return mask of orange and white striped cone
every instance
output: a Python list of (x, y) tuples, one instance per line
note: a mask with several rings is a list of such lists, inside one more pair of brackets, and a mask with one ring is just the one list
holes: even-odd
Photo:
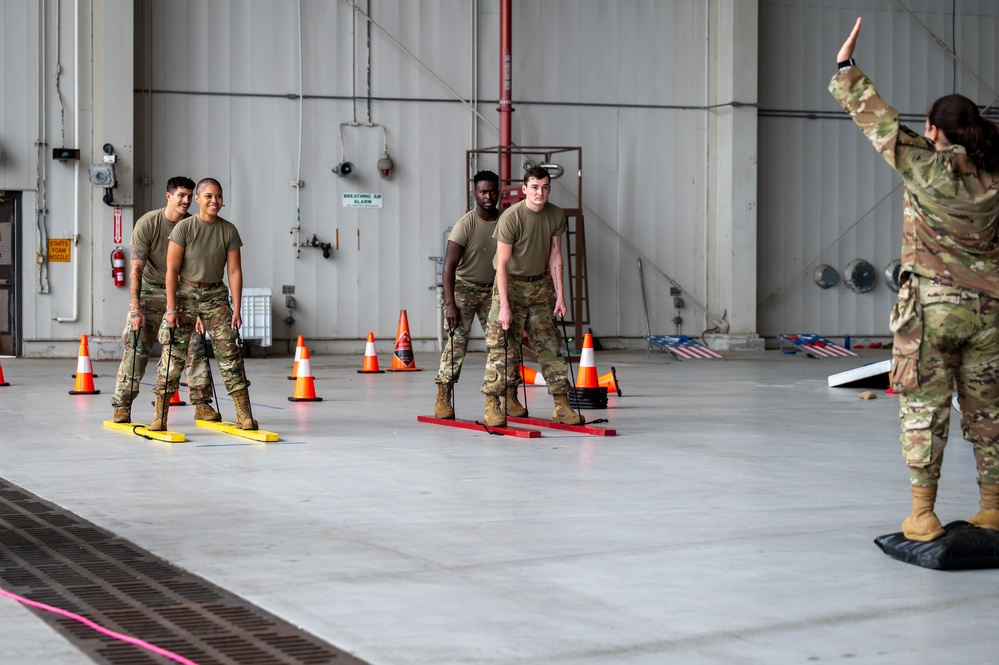
[(297, 344), (294, 358), (292, 374), (286, 378), (290, 380), (296, 380), (298, 376), (299, 364), (302, 354), (302, 350), (305, 346), (303, 336), (299, 335), (297, 340)]
[(93, 372), (91, 360), (89, 355), (87, 335), (82, 335), (81, 337), (74, 390), (68, 392), (72, 395), (89, 394), (98, 394), (101, 392), (95, 389), (93, 378)]
[(591, 334), (586, 332), (580, 357), (576, 385), (576, 389), (594, 388), (598, 388), (599, 386)]
[(311, 363), (308, 348), (303, 345), (300, 359), (297, 365), (298, 369), (294, 393), (294, 395), (287, 400), (295, 402), (309, 402), (322, 401), (322, 398), (316, 396), (314, 381), (311, 370)]
[(415, 360), (413, 352), (406, 309), (401, 310), (397, 331), (397, 336), (392, 361), (392, 365), (388, 371), (419, 371), (423, 369), (415, 366)]
[(524, 385), (533, 386), (546, 386), (546, 381), (543, 375), (538, 371), (521, 364), (520, 367), (520, 376)]
[(0, 365), (0, 387), (5, 387), (10, 385), (9, 383), (5, 381), (3, 373), (2, 365)]
[(380, 370), (376, 353), (373, 333), (369, 331), (365, 347), (364, 359), (362, 369), (356, 371), (359, 373), (384, 373), (384, 370)]
[(595, 363), (594, 352), (591, 333), (585, 333), (583, 345), (580, 355), (579, 364), (575, 388), (570, 391), (569, 398), (570, 404), (576, 409), (600, 409), (607, 408), (607, 388), (600, 386)]
[(599, 386), (607, 389), (609, 392), (612, 391), (616, 392), (619, 397), (622, 393), (616, 374), (616, 369), (612, 365), (611, 371), (599, 377), (598, 382)]

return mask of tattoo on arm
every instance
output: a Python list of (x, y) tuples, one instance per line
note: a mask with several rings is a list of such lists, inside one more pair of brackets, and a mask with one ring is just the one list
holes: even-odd
[(143, 263), (147, 260), (148, 256), (146, 251), (133, 247), (131, 250), (131, 260), (134, 262), (138, 261), (142, 261)]
[[(138, 303), (140, 299), (142, 277), (146, 263), (144, 251), (132, 249), (132, 259), (130, 265), (130, 286), (129, 284), (130, 296), (133, 303)], [(136, 254), (142, 254), (142, 258), (137, 258)]]

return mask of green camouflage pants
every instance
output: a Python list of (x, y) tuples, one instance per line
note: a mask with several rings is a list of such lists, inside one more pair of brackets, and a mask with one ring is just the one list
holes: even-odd
[[(963, 288), (939, 285), (923, 277), (917, 277), (912, 294), (914, 309), (896, 306), (896, 310), (915, 309), (911, 323), (896, 331), (893, 352), (893, 366), (898, 361), (900, 370), (893, 367), (893, 385), (907, 385), (900, 397), (901, 440), (912, 486), (932, 486), (938, 483), (949, 430), (952, 396), (956, 384), (961, 411), (961, 426), (964, 437), (972, 443), (980, 481), (985, 484), (999, 484), (999, 300)], [(908, 376), (896, 376), (899, 371)], [(900, 289), (900, 301), (904, 295)]]
[(460, 316), (460, 323), (453, 331), (449, 331), (449, 338), (446, 343), (441, 357), (439, 371), (435, 379), (436, 384), (452, 384), (458, 381), (467, 350), (472, 325), (475, 317), (479, 320), (483, 332), (488, 331), (488, 317), (492, 300), (492, 286), (481, 286), (456, 278), (454, 289), (454, 300)]
[[(159, 361), (157, 384), (154, 393), (163, 394), (165, 381), (167, 395), (178, 390), (181, 368), (187, 353), (185, 340), (189, 340), (194, 332), (195, 320), (200, 316), (210, 339), (225, 387), (229, 395), (250, 385), (246, 379), (243, 359), (231, 325), (232, 311), (229, 301), (229, 292), (225, 283), (208, 289), (179, 284), (177, 295), (177, 325), (174, 331), (172, 350), (168, 343), (169, 329), (164, 322), (160, 329), (159, 338), (163, 346), (163, 353)], [(169, 358), (169, 377), (166, 371)]]
[(503, 395), (507, 386), (515, 387), (521, 383), (519, 374), (520, 342), (524, 331), (538, 356), (541, 372), (546, 381), (549, 395), (569, 394), (568, 365), (561, 351), (563, 338), (555, 324), (553, 313), (554, 303), (553, 287), (547, 279), (541, 279), (534, 282), (526, 282), (509, 279), (508, 284), (508, 297), (512, 318), (509, 329), (504, 331), (498, 321), (500, 302), (498, 293), (494, 287), (486, 339), (488, 351), (484, 381), (481, 392), (488, 395)]
[[(139, 393), (141, 380), (144, 375), (152, 348), (166, 308), (165, 288), (144, 282), (140, 286), (140, 307), (146, 321), (138, 332), (137, 339), (129, 321), (122, 335), (124, 351), (116, 377), (116, 384), (112, 402), (113, 407), (128, 406)], [(206, 354), (200, 335), (193, 335), (186, 346), (185, 370), (193, 403), (211, 403), (212, 391), (209, 381)]]

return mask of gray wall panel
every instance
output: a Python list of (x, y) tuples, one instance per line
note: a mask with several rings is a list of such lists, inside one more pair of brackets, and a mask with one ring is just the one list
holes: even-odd
[[(763, 0), (760, 11), (760, 229), (758, 282), (761, 303), (758, 321), (760, 333), (815, 332), (830, 335), (888, 335), (887, 316), (895, 297), (882, 280), (886, 264), (899, 256), (901, 237), (901, 189), (879, 205), (878, 201), (899, 184), (900, 178), (883, 162), (826, 91), (838, 49), (858, 14), (864, 16), (864, 26), (856, 54), (857, 63), (875, 82), (880, 93), (901, 112), (905, 123), (921, 133), (926, 109), (936, 97), (956, 90), (986, 104), (992, 95), (939, 46), (937, 36), (993, 88), (996, 77), (995, 39), (999, 9), (994, 3), (963, 1), (952, 3), (917, 1), (903, 3), (913, 15), (891, 0), (872, 2), (778, 2)], [(865, 258), (877, 268), (879, 281), (874, 291), (862, 295), (849, 291), (842, 282), (842, 270), (853, 258)], [(841, 273), (840, 284), (823, 291), (811, 279), (819, 263), (828, 263)], [(807, 268), (771, 299), (766, 298), (803, 267)], [(851, 231), (847, 229), (873, 208)]]

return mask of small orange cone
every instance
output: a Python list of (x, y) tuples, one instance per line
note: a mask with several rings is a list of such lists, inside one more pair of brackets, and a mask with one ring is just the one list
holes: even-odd
[(362, 369), (357, 371), (359, 373), (384, 373), (379, 367), (375, 346), (373, 333), (369, 331), (367, 338)]
[(0, 365), (0, 387), (5, 387), (10, 385), (9, 383), (5, 381), (2, 368), (2, 365)]
[(297, 364), (297, 375), (295, 388), (293, 396), (288, 398), (289, 401), (298, 402), (313, 401), (322, 401), (322, 398), (316, 396), (314, 381), (311, 371), (311, 366), (308, 348), (302, 345), (301, 357)]
[(180, 406), (185, 406), (188, 404), (181, 400), (179, 395), (180, 391), (179, 388), (173, 395), (168, 405), (169, 407)]
[(523, 382), (526, 385), (532, 386), (533, 385), (542, 386), (546, 385), (546, 381), (543, 375), (539, 372), (522, 364), (520, 366), (520, 375)]
[(612, 391), (616, 392), (619, 397), (622, 393), (616, 374), (616, 370), (612, 365), (611, 371), (599, 377), (598, 382), (599, 386), (606, 388), (609, 392)]
[(576, 388), (599, 388), (597, 371), (596, 368), (591, 333), (586, 333), (584, 339), (583, 345), (579, 361), (579, 366), (577, 375)]
[(419, 371), (423, 369), (415, 366), (415, 360), (413, 351), (406, 310), (401, 310), (397, 331), (397, 336), (392, 361), (392, 365), (389, 371)]
[(297, 340), (297, 344), (294, 358), (292, 374), (286, 378), (290, 380), (297, 380), (299, 368), (299, 363), (301, 359), (302, 350), (305, 346), (303, 336), (299, 335)]
[(72, 395), (85, 394), (98, 394), (101, 392), (94, 387), (92, 364), (89, 355), (87, 335), (82, 335), (81, 337), (74, 390), (68, 392)]

